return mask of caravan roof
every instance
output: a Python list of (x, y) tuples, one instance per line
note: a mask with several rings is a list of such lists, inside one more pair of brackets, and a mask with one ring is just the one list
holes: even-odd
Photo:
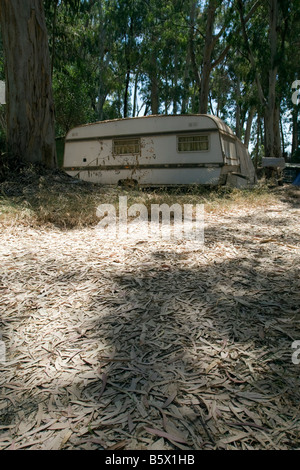
[(106, 138), (120, 136), (137, 135), (154, 135), (178, 132), (203, 131), (207, 130), (212, 131), (220, 131), (229, 135), (235, 139), (235, 133), (220, 119), (214, 116), (189, 114), (187, 115), (152, 115), (144, 117), (140, 117), (120, 119), (106, 121), (102, 121), (79, 126), (69, 132), (66, 137), (66, 141), (70, 140), (93, 139), (99, 138), (99, 126), (101, 126), (101, 138)]

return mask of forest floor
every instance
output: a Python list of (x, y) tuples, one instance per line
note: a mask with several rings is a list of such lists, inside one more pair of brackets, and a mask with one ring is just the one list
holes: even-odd
[(290, 186), (249, 191), (175, 193), (164, 195), (167, 201), (205, 204), (205, 242), (197, 246), (187, 240), (170, 240), (139, 238), (125, 240), (103, 239), (96, 230), (96, 209), (99, 202), (117, 201), (120, 195), (127, 195), (129, 202), (159, 202), (164, 197), (157, 193), (105, 189), (80, 183), (76, 184), (58, 174), (51, 178), (26, 174), (18, 181), (11, 180), (0, 185), (0, 331), (2, 335), (2, 362), (0, 366), (0, 449), (88, 449), (129, 450), (300, 449), (300, 342), (300, 309), (299, 282), (300, 248), (299, 243), (300, 189)]

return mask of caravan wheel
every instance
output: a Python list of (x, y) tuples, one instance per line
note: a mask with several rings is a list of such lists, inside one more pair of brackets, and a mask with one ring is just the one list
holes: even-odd
[(133, 179), (123, 179), (118, 181), (118, 186), (131, 189), (137, 189), (139, 186), (138, 181)]

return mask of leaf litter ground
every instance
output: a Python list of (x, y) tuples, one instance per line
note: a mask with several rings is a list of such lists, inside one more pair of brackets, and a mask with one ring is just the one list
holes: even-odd
[(283, 198), (270, 207), (237, 206), (205, 215), (205, 245), (196, 249), (184, 241), (177, 242), (158, 240), (113, 241), (100, 239), (94, 228), (67, 230), (5, 225), (1, 230), (0, 326), (7, 359), (0, 366), (0, 449), (125, 449), (129, 450), (208, 449), (299, 449), (300, 425), (300, 366), (292, 343), (300, 339), (299, 282), (299, 190), (293, 199)]

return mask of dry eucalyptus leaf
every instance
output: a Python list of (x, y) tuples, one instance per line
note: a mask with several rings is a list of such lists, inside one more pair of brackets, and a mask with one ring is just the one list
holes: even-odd
[(300, 339), (299, 298), (299, 212), (297, 200), (280, 199), (271, 206), (233, 205), (206, 212), (205, 246), (196, 248), (187, 241), (138, 241), (101, 239), (92, 228), (61, 230), (54, 227), (32, 229), (21, 225), (0, 227), (0, 329), (6, 352), (5, 362), (0, 364), (0, 449), (127, 449), (159, 450), (190, 449), (285, 450), (294, 448), (299, 439), (300, 416), (299, 411), (300, 367), (292, 362), (292, 342)]

